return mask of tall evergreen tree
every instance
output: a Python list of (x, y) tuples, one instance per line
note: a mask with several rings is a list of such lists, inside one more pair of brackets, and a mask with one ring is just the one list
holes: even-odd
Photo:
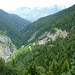
[(75, 75), (75, 54), (74, 52), (73, 57), (72, 68), (70, 71), (70, 75)]
[(3, 75), (4, 72), (5, 62), (1, 57), (0, 59), (0, 75)]
[(68, 59), (66, 59), (62, 67), (61, 71), (66, 73), (70, 70), (68, 61), (66, 60)]

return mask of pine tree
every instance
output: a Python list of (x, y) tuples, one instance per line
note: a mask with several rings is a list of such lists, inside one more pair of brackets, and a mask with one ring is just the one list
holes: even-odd
[(72, 68), (70, 71), (70, 75), (75, 75), (75, 54), (74, 52), (73, 57)]
[(47, 72), (47, 75), (53, 75), (52, 71), (48, 71), (50, 72)]
[(57, 72), (57, 66), (56, 68), (57, 63), (56, 60), (53, 60), (53, 62), (50, 68), (50, 71), (52, 71), (54, 75), (58, 75), (57, 74), (56, 70)]
[(5, 65), (5, 61), (1, 58), (0, 59), (0, 75), (3, 75)]
[(68, 59), (66, 59), (62, 67), (61, 72), (65, 72), (66, 73), (70, 70), (68, 61), (66, 60)]
[(37, 75), (36, 65), (35, 63), (33, 67), (35, 75)]
[(12, 61), (13, 67), (15, 67), (15, 60), (13, 58)]
[(32, 75), (37, 75), (36, 65), (32, 66), (33, 65), (30, 65), (29, 70), (29, 74)]

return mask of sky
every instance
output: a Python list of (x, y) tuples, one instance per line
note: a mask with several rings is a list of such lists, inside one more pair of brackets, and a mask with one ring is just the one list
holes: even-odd
[(75, 0), (0, 0), (0, 9), (2, 9), (6, 11), (13, 10), (15, 10), (20, 7), (28, 7), (32, 8), (37, 7), (50, 7), (55, 5), (64, 6), (66, 7), (64, 8), (67, 8), (75, 4)]

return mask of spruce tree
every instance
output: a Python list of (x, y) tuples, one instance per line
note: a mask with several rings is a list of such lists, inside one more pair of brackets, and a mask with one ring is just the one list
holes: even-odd
[(66, 59), (62, 67), (61, 72), (65, 72), (66, 73), (70, 70), (68, 61), (66, 60), (68, 59)]
[(73, 57), (72, 67), (70, 71), (70, 75), (75, 75), (75, 54), (74, 52)]
[(1, 58), (0, 59), (0, 75), (3, 75), (5, 65), (5, 61)]

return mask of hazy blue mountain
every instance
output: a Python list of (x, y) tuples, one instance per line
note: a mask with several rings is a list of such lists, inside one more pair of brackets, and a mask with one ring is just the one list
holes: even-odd
[(62, 6), (55, 5), (51, 7), (42, 7), (44, 8), (37, 7), (33, 8), (25, 7), (21, 7), (13, 11), (9, 11), (9, 13), (13, 13), (17, 14), (23, 18), (28, 19), (26, 20), (34, 21), (40, 18), (41, 17), (43, 17), (57, 12), (65, 8), (66, 7)]
[(31, 24), (31, 22), (22, 18), (17, 15), (13, 14), (10, 14), (0, 9), (0, 19), (6, 22), (13, 27), (19, 31), (20, 30), (25, 26), (29, 24), (30, 22)]

